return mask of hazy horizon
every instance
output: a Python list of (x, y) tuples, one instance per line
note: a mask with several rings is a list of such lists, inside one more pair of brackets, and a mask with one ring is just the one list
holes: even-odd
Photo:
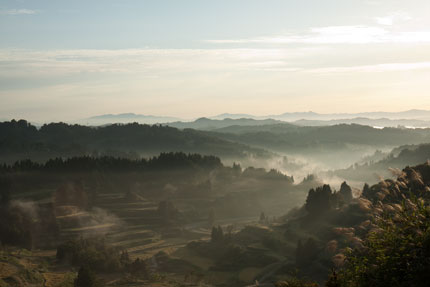
[[(86, 120), (108, 117), (115, 118), (125, 117), (129, 118), (144, 117), (159, 119), (167, 119), (163, 121), (156, 122), (158, 123), (181, 121), (193, 121), (204, 118), (216, 120), (231, 119), (254, 119), (259, 120), (270, 119), (274, 119), (282, 121), (293, 122), (299, 120), (313, 120), (312, 116), (316, 116), (316, 120), (330, 120), (367, 119), (378, 119), (401, 120), (414, 119), (428, 121), (430, 118), (430, 110), (420, 109), (415, 109), (389, 111), (385, 110), (349, 112), (348, 111), (336, 113), (325, 112), (307, 111), (288, 111), (277, 114), (273, 113), (269, 114), (255, 114), (239, 112), (237, 113), (232, 113), (226, 112), (215, 114), (208, 114), (192, 117), (184, 117), (168, 114), (157, 114), (133, 112), (104, 113), (102, 114), (90, 114), (84, 117), (67, 119), (60, 116), (57, 118), (45, 118), (35, 119), (25, 116), (4, 116), (0, 113), (0, 121), (21, 120), (21, 119), (40, 124), (42, 123), (57, 122), (82, 123)], [(418, 116), (403, 117), (394, 115), (415, 111), (424, 112), (429, 112), (429, 118), (421, 118)], [(293, 116), (295, 114), (301, 115), (304, 114), (309, 114), (309, 116), (299, 116), (290, 120), (280, 119), (283, 115), (289, 115)], [(393, 114), (393, 116), (388, 116), (384, 114)], [(375, 114), (371, 116), (366, 114)]]

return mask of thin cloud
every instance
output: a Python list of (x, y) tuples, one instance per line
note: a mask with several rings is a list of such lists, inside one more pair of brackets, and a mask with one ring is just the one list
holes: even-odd
[(303, 33), (293, 33), (282, 35), (241, 39), (231, 39), (211, 40), (205, 41), (214, 44), (357, 44), (404, 43), (415, 44), (430, 43), (430, 31), (421, 31), (393, 32), (378, 26), (372, 26), (356, 25), (354, 26), (338, 26), (316, 27), (309, 30)]
[(399, 22), (403, 22), (407, 21), (412, 20), (412, 18), (409, 14), (402, 12), (396, 12), (392, 13), (387, 16), (382, 17), (378, 17), (374, 18), (377, 24), (382, 25), (388, 26), (392, 26), (394, 24)]
[(193, 73), (205, 71), (209, 72), (242, 71), (259, 69), (263, 70), (270, 66), (279, 65), (288, 59), (295, 58), (296, 54), (278, 49), (135, 49), (113, 50), (60, 50), (42, 51), (11, 49), (2, 49), (0, 53), (0, 78), (24, 77), (39, 78), (49, 78), (74, 75), (103, 74), (117, 75), (122, 74), (138, 74), (144, 76), (154, 76), (179, 73)]
[(48, 51), (16, 50), (6, 49), (0, 50), (0, 79), (21, 78), (43, 78), (50, 79), (75, 75), (81, 76), (90, 74), (107, 75), (139, 75), (146, 78), (151, 77), (158, 77), (186, 73), (206, 73), (255, 71), (325, 73), (402, 71), (411, 70), (430, 69), (430, 62), (426, 59), (407, 59), (403, 62), (390, 62), (386, 59), (378, 63), (376, 59), (368, 58), (374, 62), (367, 65), (353, 65), (358, 62), (352, 63), (348, 66), (327, 66), (330, 61), (323, 63), (315, 63), (315, 59), (332, 59), (341, 64), (339, 57), (348, 59), (349, 55), (340, 55), (333, 50), (329, 51), (295, 48), (297, 49), (264, 49), (259, 49), (136, 49), (114, 50), (54, 50)]
[(10, 9), (6, 10), (0, 10), (0, 15), (31, 15), (39, 13), (37, 12), (39, 11), (28, 9)]
[(337, 73), (358, 72), (363, 72), (367, 73), (372, 72), (379, 72), (402, 71), (419, 70), (426, 69), (430, 69), (430, 62), (412, 62), (410, 63), (388, 63), (372, 65), (351, 66), (347, 67), (332, 67), (324, 68), (312, 69), (306, 72), (317, 73)]

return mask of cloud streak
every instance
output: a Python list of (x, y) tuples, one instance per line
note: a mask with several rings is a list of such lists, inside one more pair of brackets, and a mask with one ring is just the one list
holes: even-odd
[(354, 72), (371, 73), (375, 72), (406, 71), (428, 69), (430, 69), (430, 62), (412, 62), (410, 63), (388, 63), (372, 65), (353, 66), (343, 67), (328, 67), (326, 68), (312, 69), (307, 72), (318, 73), (349, 73)]
[[(416, 44), (430, 43), (430, 31), (416, 31), (394, 32), (382, 27), (376, 26), (354, 25), (356, 26), (338, 26), (316, 27), (302, 33), (289, 33), (284, 35), (239, 39), (206, 40), (206, 42), (214, 44), (383, 44), (395, 43)], [(393, 19), (383, 18), (378, 19), (386, 25), (392, 24)]]
[(392, 13), (387, 16), (381, 17), (376, 17), (375, 19), (376, 23), (380, 25), (391, 26), (396, 23), (399, 22), (403, 22), (408, 21), (412, 19), (413, 18), (406, 13), (402, 12), (394, 12), (396, 13)]
[(45, 51), (23, 50), (11, 50), (5, 49), (0, 51), (0, 77), (7, 78), (29, 75), (34, 78), (48, 77), (56, 77), (68, 75), (103, 74), (135, 74), (151, 76), (155, 77), (161, 73), (171, 75), (178, 73), (192, 73), (202, 71), (240, 71), (279, 64), (280, 58), (283, 64), (289, 59), (294, 58), (297, 54), (280, 49), (134, 49), (112, 50), (61, 50)]
[[(310, 72), (314, 73), (369, 72), (418, 70), (430, 68), (429, 59), (404, 59), (400, 62), (374, 59), (372, 63), (361, 65), (360, 61), (346, 65), (335, 66), (335, 61), (328, 61), (324, 63), (314, 63), (316, 58), (334, 59), (338, 60), (350, 55), (341, 55), (330, 50), (298, 48), (286, 48), (272, 49), (257, 48), (253, 49), (135, 49), (113, 50), (59, 50), (45, 51), (0, 49), (0, 80), (26, 78), (55, 80), (59, 78), (72, 76), (85, 77), (89, 75), (104, 75), (111, 76), (126, 75), (137, 76), (144, 78), (171, 77), (182, 74), (236, 72), (236, 73), (257, 71), (272, 72)], [(363, 60), (365, 55), (357, 50)]]
[(37, 12), (39, 11), (28, 9), (9, 9), (5, 10), (0, 10), (0, 15), (31, 15), (39, 13)]

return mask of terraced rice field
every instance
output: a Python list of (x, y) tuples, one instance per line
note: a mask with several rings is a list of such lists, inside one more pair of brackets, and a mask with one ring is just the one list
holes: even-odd
[[(181, 238), (181, 236), (165, 236), (169, 229), (160, 225), (161, 219), (157, 214), (157, 204), (149, 200), (143, 198), (133, 201), (125, 200), (123, 195), (107, 193), (98, 195), (97, 203), (97, 207), (88, 212), (79, 211), (64, 215), (56, 216), (61, 226), (61, 241), (82, 236), (103, 235), (110, 244), (126, 249), (132, 259), (136, 257), (144, 258), (148, 258), (161, 251), (172, 253), (177, 249), (184, 246), (189, 242), (189, 238)], [(209, 236), (209, 230), (196, 225), (186, 232), (193, 234), (193, 239), (206, 238)]]

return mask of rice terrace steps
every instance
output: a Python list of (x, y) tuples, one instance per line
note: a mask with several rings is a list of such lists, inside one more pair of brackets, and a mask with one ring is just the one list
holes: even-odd
[[(64, 206), (58, 207), (62, 213), (56, 217), (60, 227), (60, 241), (65, 241), (71, 238), (102, 235), (106, 238), (107, 242), (113, 245), (127, 250), (131, 258), (139, 257), (142, 258), (148, 258), (160, 251), (169, 251), (168, 253), (175, 251), (177, 248), (185, 246), (189, 239), (183, 238), (175, 238), (175, 236), (168, 236), (168, 229), (160, 225), (161, 220), (157, 212), (157, 204), (140, 196), (137, 200), (131, 200), (122, 194), (112, 193), (97, 194), (96, 206), (88, 211), (83, 211), (74, 206)], [(193, 237), (202, 238), (208, 236), (209, 230), (196, 225)]]

